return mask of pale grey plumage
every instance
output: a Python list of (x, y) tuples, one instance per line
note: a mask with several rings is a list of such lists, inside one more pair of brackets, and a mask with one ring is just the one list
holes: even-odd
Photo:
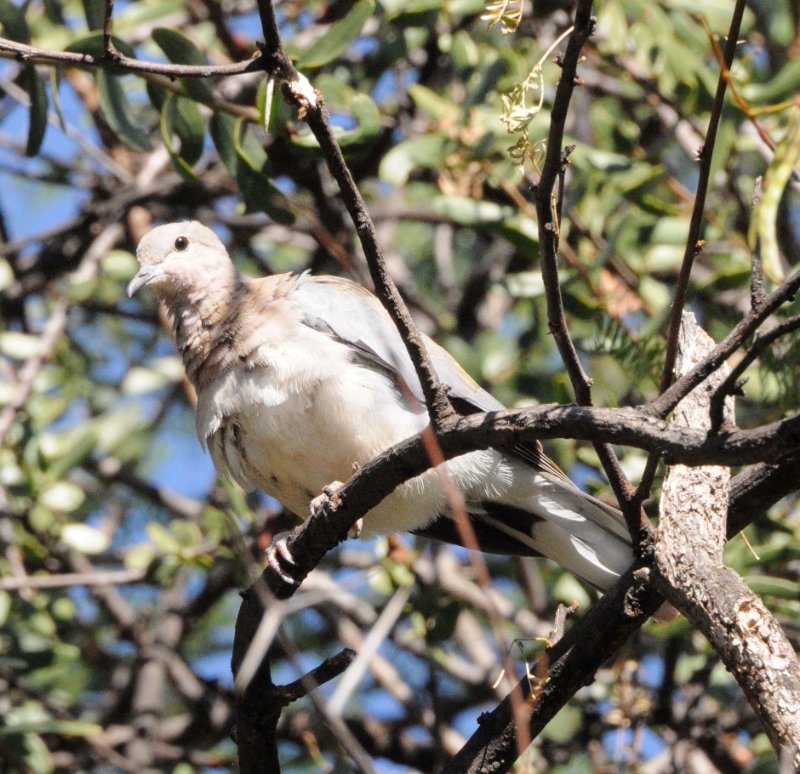
[[(244, 486), (258, 486), (304, 517), (310, 502), (328, 483), (349, 478), (355, 465), (363, 465), (390, 446), (422, 430), (428, 422), (420, 384), (398, 332), (378, 300), (362, 287), (343, 279), (290, 274), (254, 279), (238, 274), (218, 237), (201, 223), (174, 223), (154, 229), (143, 238), (136, 253), (141, 267), (129, 286), (129, 294), (146, 284), (164, 302), (174, 322), (176, 341), (189, 377), (198, 391), (197, 432), (219, 471), (229, 473)], [(504, 553), (548, 556), (601, 589), (607, 589), (632, 560), (629, 535), (619, 512), (579, 491), (544, 454), (537, 443), (504, 452), (491, 449), (462, 455), (445, 464), (448, 477), (462, 492), (479, 541), (485, 549)], [(364, 532), (412, 531), (458, 543), (461, 537), (449, 516), (438, 470), (431, 470), (400, 487), (364, 517)], [(425, 338), (432, 362), (459, 411), (499, 410), (503, 406), (473, 381), (443, 348)]]

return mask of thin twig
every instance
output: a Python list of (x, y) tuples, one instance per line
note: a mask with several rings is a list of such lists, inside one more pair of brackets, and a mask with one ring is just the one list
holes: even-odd
[(36, 351), (30, 356), (20, 370), (14, 394), (0, 414), (0, 446), (2, 446), (8, 433), (11, 428), (16, 417), (25, 405), (33, 390), (36, 378), (44, 364), (51, 356), (57, 342), (61, 336), (66, 325), (69, 303), (66, 298), (61, 298), (57, 303), (41, 333)]
[(759, 356), (763, 352), (778, 339), (790, 333), (800, 329), (800, 315), (795, 315), (784, 321), (771, 330), (764, 334), (759, 335), (740, 361), (732, 369), (716, 390), (711, 399), (710, 407), (711, 423), (712, 430), (717, 431), (722, 426), (724, 399), (733, 393), (743, 373)]
[[(570, 149), (561, 150), (572, 93), (577, 82), (577, 68), (583, 47), (594, 29), (591, 0), (580, 0), (576, 10), (574, 28), (563, 57), (559, 62), (562, 70), (552, 107), (546, 154), (535, 195), (540, 249), (541, 272), (545, 289), (549, 330), (553, 335), (576, 395), (576, 401), (581, 405), (592, 405), (591, 380), (584, 370), (568, 329), (558, 275), (558, 258), (557, 254), (559, 225), (554, 219), (554, 208), (560, 216), (561, 200), (563, 193), (563, 171)], [(623, 509), (628, 527), (636, 542), (647, 533), (649, 526), (640, 507), (629, 507), (632, 490), (613, 449), (607, 445), (596, 445), (596, 451), (614, 492)], [(553, 208), (553, 193), (556, 182), (560, 177), (562, 181), (557, 207)]]
[(353, 221), (368, 263), (376, 294), (391, 316), (401, 335), (420, 381), (427, 405), (432, 427), (438, 431), (445, 420), (455, 414), (448, 397), (446, 385), (441, 384), (430, 360), (422, 338), (405, 305), (388, 270), (377, 240), (375, 229), (364, 202), (357, 188), (330, 126), (327, 110), (319, 101), (316, 106), (307, 110), (305, 119), (319, 143), (332, 174), (339, 185), (345, 205)]
[(763, 305), (766, 292), (765, 281), (758, 234), (755, 221), (756, 213), (756, 208), (761, 199), (763, 178), (759, 175), (755, 181), (751, 201), (750, 216), (751, 220), (750, 231), (753, 236), (751, 260), (751, 298), (750, 302), (752, 308), (759, 308)]
[(113, 21), (113, 12), (114, 0), (105, 0), (104, 5), (103, 38), (103, 49), (107, 58), (112, 61), (118, 61), (122, 54), (117, 50), (111, 38)]
[(106, 571), (96, 570), (86, 573), (62, 573), (46, 575), (30, 575), (23, 578), (0, 578), (0, 591), (16, 591), (24, 589), (38, 589), (83, 586), (116, 585), (135, 583), (142, 580), (146, 575), (146, 571), (138, 569), (107, 570)]
[(716, 347), (693, 369), (679, 379), (664, 392), (645, 407), (646, 411), (660, 417), (665, 417), (676, 406), (678, 402), (702, 382), (742, 345), (745, 340), (774, 312), (784, 303), (793, 298), (800, 288), (800, 270), (797, 270), (779, 286), (764, 298), (761, 307), (752, 309)]
[(89, 54), (66, 51), (55, 51), (17, 42), (4, 38), (0, 38), (0, 58), (14, 59), (27, 64), (60, 65), (70, 65), (78, 67), (95, 68), (134, 73), (160, 75), (170, 78), (205, 78), (229, 76), (267, 70), (266, 62), (259, 52), (252, 59), (223, 65), (189, 65), (143, 61), (120, 54), (114, 58), (99, 58)]
[[(700, 153), (700, 164), (696, 194), (683, 259), (676, 284), (668, 331), (664, 364), (659, 392), (664, 392), (672, 382), (677, 352), (678, 335), (690, 277), (695, 258), (703, 248), (702, 233), (706, 198), (716, 137), (722, 113), (728, 80), (724, 69), (729, 70), (734, 57), (743, 15), (746, 7), (746, 0), (736, 0), (726, 43), (724, 61), (725, 67), (721, 69), (714, 99), (711, 108), (705, 142)], [(650, 454), (636, 494), (636, 499), (641, 503), (649, 496), (658, 463), (658, 456)]]
[(721, 70), (713, 103), (711, 108), (705, 142), (699, 153), (700, 164), (696, 195), (690, 223), (686, 246), (676, 285), (670, 320), (661, 386), (662, 393), (673, 380), (673, 371), (677, 354), (677, 343), (688, 284), (694, 260), (702, 248), (702, 234), (704, 213), (715, 143), (723, 108), (728, 80), (726, 74), (732, 63), (739, 37), (740, 26), (746, 5), (746, 0), (737, 0), (734, 10), (726, 43), (724, 61), (725, 66)]
[(274, 690), (277, 701), (285, 706), (307, 695), (312, 691), (342, 674), (355, 659), (357, 655), (355, 651), (349, 648), (344, 648), (343, 650), (323, 662), (296, 680), (283, 686), (275, 686)]
[(552, 194), (562, 165), (562, 143), (571, 97), (574, 87), (578, 63), (583, 45), (588, 39), (594, 27), (594, 20), (591, 16), (592, 0), (580, 0), (576, 12), (574, 30), (570, 37), (562, 63), (562, 70), (553, 104), (545, 159), (535, 195), (539, 234), (541, 270), (546, 291), (549, 330), (553, 335), (575, 391), (577, 402), (582, 405), (591, 405), (590, 380), (583, 368), (568, 331), (558, 277), (556, 242), (557, 225), (553, 220)]

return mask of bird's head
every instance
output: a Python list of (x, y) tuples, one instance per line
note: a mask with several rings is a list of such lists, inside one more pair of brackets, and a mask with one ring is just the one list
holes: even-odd
[(139, 270), (127, 286), (127, 292), (130, 297), (143, 286), (148, 286), (156, 296), (166, 300), (179, 294), (190, 293), (226, 281), (234, 270), (225, 246), (211, 229), (196, 221), (161, 225), (146, 234), (139, 243), (136, 254), (140, 266)]

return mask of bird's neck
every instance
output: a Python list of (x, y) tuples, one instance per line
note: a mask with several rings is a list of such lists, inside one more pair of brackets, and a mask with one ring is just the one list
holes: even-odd
[(229, 282), (215, 284), (211, 283), (201, 288), (182, 293), (179, 297), (164, 299), (172, 321), (177, 348), (182, 357), (187, 375), (197, 389), (206, 386), (215, 376), (231, 367), (237, 361), (236, 342), (242, 305), (246, 298), (248, 291), (241, 275), (237, 275)]

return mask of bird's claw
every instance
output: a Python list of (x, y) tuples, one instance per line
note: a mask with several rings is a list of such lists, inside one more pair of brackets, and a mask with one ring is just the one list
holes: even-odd
[(267, 565), (280, 577), (283, 582), (292, 587), (297, 587), (298, 581), (290, 574), (297, 565), (288, 547), (287, 542), (290, 532), (282, 532), (275, 535), (270, 543), (264, 551)]
[[(309, 504), (310, 515), (314, 515), (322, 509), (332, 503), (336, 505), (340, 504), (339, 492), (344, 486), (343, 482), (336, 480), (323, 487), (322, 493), (311, 500)], [(350, 528), (348, 532), (348, 538), (356, 538), (360, 537), (363, 525), (363, 519), (359, 518)], [(358, 463), (354, 463), (353, 468), (356, 473), (360, 468)]]
[(324, 486), (321, 494), (315, 497), (310, 501), (309, 506), (310, 515), (314, 515), (322, 509), (332, 502), (336, 502), (338, 493), (344, 484), (338, 480), (330, 483)]

